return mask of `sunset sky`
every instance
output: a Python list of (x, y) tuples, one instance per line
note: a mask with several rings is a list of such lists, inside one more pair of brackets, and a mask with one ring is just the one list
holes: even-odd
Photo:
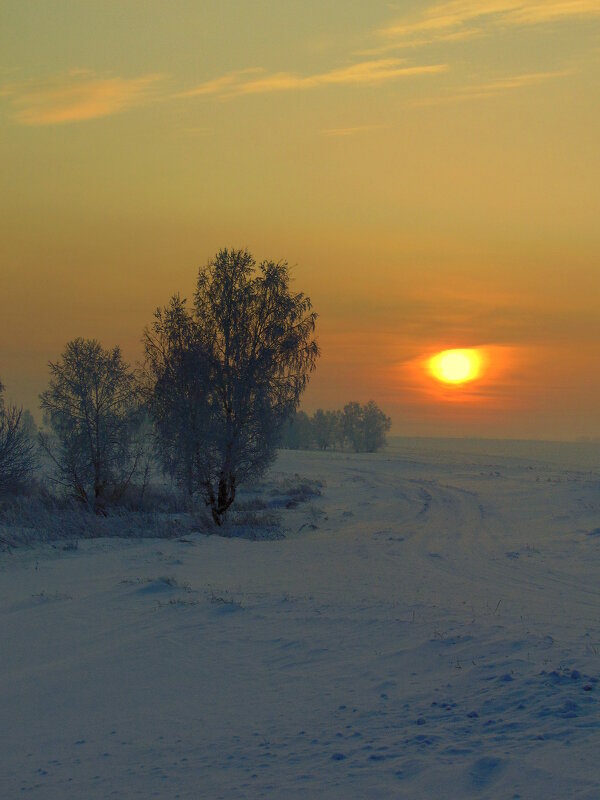
[[(131, 363), (141, 357), (140, 337), (154, 310), (176, 292), (191, 296), (197, 271), (221, 247), (247, 248), (259, 259), (288, 260), (298, 289), (309, 294), (319, 315), (318, 336), (323, 354), (304, 401), (306, 411), (373, 399), (393, 418), (393, 434), (561, 438), (600, 435), (600, 0), (472, 0), (384, 2), (377, 0), (5, 0), (0, 5), (0, 124), (2, 185), (0, 227), (0, 376), (11, 398), (37, 412), (37, 396), (47, 382), (47, 365), (74, 336), (96, 337), (106, 346), (120, 344)], [(475, 348), (485, 358), (480, 377), (463, 386), (443, 385), (425, 367), (433, 353), (452, 348)]]

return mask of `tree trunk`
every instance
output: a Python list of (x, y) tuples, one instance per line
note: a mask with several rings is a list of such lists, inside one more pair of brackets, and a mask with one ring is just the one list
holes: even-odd
[(216, 498), (211, 486), (208, 498), (213, 520), (219, 527), (223, 524), (226, 513), (234, 501), (236, 490), (236, 480), (234, 475), (229, 475), (221, 474), (218, 486), (218, 493)]
[(99, 516), (107, 516), (106, 505), (106, 501), (104, 495), (104, 484), (96, 483), (94, 490), (94, 513)]

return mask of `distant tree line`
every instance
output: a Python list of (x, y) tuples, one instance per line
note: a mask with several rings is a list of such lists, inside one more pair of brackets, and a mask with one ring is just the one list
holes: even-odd
[(152, 459), (193, 500), (196, 496), (206, 504), (216, 525), (221, 525), (241, 483), (261, 475), (274, 458), (284, 424), (295, 412), (320, 352), (314, 336), (316, 317), (308, 297), (291, 289), (288, 264), (264, 261), (258, 265), (248, 251), (222, 249), (199, 273), (192, 304), (176, 295), (155, 313), (154, 321), (143, 333), (145, 362), (134, 370), (124, 361), (119, 346), (106, 351), (98, 341), (78, 338), (67, 343), (59, 359), (49, 363), (50, 381), (40, 398), (45, 428), (36, 436), (30, 414), (3, 401), (3, 387), (0, 383), (0, 492), (12, 490), (26, 482), (36, 467), (39, 453), (52, 465), (51, 480), (87, 508), (101, 514), (135, 488), (145, 487)]
[(285, 449), (318, 449), (323, 450), (348, 448), (356, 452), (376, 452), (385, 446), (387, 433), (391, 426), (391, 421), (373, 400), (364, 405), (354, 402), (347, 403), (342, 410), (325, 410), (319, 409), (311, 416), (302, 411), (297, 411), (290, 416), (282, 428), (280, 446)]

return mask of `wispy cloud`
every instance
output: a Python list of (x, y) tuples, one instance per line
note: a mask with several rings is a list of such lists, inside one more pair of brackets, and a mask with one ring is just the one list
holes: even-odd
[(415, 66), (407, 65), (405, 59), (387, 58), (359, 62), (346, 67), (309, 75), (302, 75), (287, 72), (269, 73), (262, 71), (259, 77), (248, 78), (249, 70), (229, 74), (201, 84), (185, 92), (180, 96), (215, 95), (224, 98), (245, 95), (287, 91), (303, 90), (335, 85), (359, 86), (364, 85), (376, 86), (392, 80), (413, 76), (445, 72), (449, 67), (445, 64), (438, 64)]
[(231, 72), (212, 80), (204, 82), (191, 89), (178, 93), (177, 97), (188, 97), (219, 94), (224, 94), (238, 86), (246, 80), (249, 76), (262, 74), (266, 71), (261, 68), (249, 68)]
[(513, 90), (535, 85), (551, 80), (573, 75), (574, 70), (559, 70), (561, 71), (540, 72), (528, 73), (502, 78), (488, 82), (462, 87), (447, 94), (431, 97), (425, 97), (412, 101), (411, 106), (425, 106), (451, 104), (476, 99), (484, 99), (508, 92)]
[(430, 35), (405, 37), (398, 39), (387, 34), (387, 29), (378, 31), (379, 45), (357, 51), (356, 55), (368, 57), (380, 56), (401, 50), (416, 49), (434, 43), (447, 43), (462, 42), (483, 37), (486, 33), (480, 28), (476, 27), (447, 32), (437, 32), (434, 38)]
[(6, 99), (12, 110), (13, 119), (24, 125), (37, 126), (61, 124), (89, 120), (122, 112), (128, 108), (145, 103), (151, 98), (155, 87), (162, 76), (151, 74), (131, 79), (116, 77), (101, 77), (88, 70), (73, 70), (66, 75), (45, 80), (5, 84), (0, 90), (0, 96)]
[(600, 2), (596, 0), (451, 0), (431, 5), (418, 14), (399, 19), (377, 31), (383, 42), (379, 48), (374, 48), (371, 52), (384, 52), (403, 47), (415, 47), (440, 42), (485, 35), (498, 28), (521, 27), (578, 19), (600, 17)]

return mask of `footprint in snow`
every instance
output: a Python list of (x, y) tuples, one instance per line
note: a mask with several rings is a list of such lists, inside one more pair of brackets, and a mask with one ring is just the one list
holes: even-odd
[(475, 762), (469, 770), (469, 777), (472, 784), (478, 789), (486, 786), (497, 778), (505, 766), (505, 762), (501, 759), (493, 757), (483, 757)]

